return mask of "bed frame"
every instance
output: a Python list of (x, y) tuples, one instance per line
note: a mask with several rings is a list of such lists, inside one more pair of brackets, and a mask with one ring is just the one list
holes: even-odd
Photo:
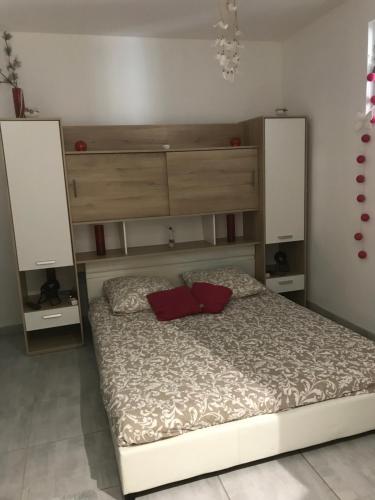
[[(123, 494), (126, 500), (133, 500), (136, 494), (147, 490), (266, 458), (307, 447), (365, 432), (375, 429), (375, 394), (363, 394), (314, 404), (274, 414), (262, 415), (198, 430), (167, 439), (151, 443), (119, 448), (113, 438)], [(171, 258), (163, 256), (152, 259), (152, 266), (148, 258), (135, 258), (125, 262), (107, 263), (94, 263), (86, 267), (87, 286), (89, 299), (100, 296), (103, 282), (107, 279), (123, 275), (157, 275), (170, 278), (176, 284), (180, 282), (179, 276), (183, 271), (228, 265), (236, 265), (253, 274), (254, 270), (254, 247), (237, 249), (229, 259), (226, 253), (206, 254), (176, 255)]]

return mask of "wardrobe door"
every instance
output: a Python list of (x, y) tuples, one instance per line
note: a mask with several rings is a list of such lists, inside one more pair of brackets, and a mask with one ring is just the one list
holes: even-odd
[(73, 222), (83, 222), (113, 220), (121, 220), (130, 218), (160, 216), (169, 215), (168, 186), (164, 153), (94, 153), (86, 154), (66, 155), (71, 213)]
[(305, 118), (271, 118), (265, 120), (265, 189), (266, 211), (266, 244), (305, 240), (305, 203), (306, 123)]
[(73, 264), (71, 240), (63, 162), (60, 132), (60, 125), (58, 121), (21, 121), (1, 121), (1, 131), (6, 169), (9, 187), (11, 207), (19, 267), (20, 271), (42, 268), (68, 266)]
[(257, 153), (256, 149), (237, 149), (233, 148), (221, 150), (173, 152), (167, 153), (167, 160), (169, 191), (170, 209), (171, 215), (184, 215), (215, 212), (225, 212), (245, 210), (254, 210), (258, 208), (258, 172)]

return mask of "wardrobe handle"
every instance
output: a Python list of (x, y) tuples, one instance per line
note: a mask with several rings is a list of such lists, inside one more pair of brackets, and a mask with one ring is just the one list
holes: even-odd
[(42, 319), (46, 319), (45, 320), (49, 319), (53, 319), (57, 318), (62, 317), (62, 313), (55, 313), (57, 314), (53, 314), (42, 316)]
[(255, 183), (256, 179), (256, 175), (254, 170), (252, 170), (251, 173), (251, 181), (250, 183), (252, 187), (255, 187), (256, 181)]
[(294, 280), (287, 280), (283, 281), (279, 281), (278, 284), (281, 285), (286, 285), (293, 284), (294, 282)]
[(78, 197), (77, 184), (76, 180), (74, 178), (72, 182), (73, 186), (73, 193), (75, 198), (77, 198)]
[(38, 265), (51, 265), (56, 263), (56, 260), (49, 260), (47, 261), (38, 261), (37, 260), (36, 265), (40, 266)]
[(284, 240), (291, 239), (293, 238), (293, 235), (281, 235), (283, 236), (278, 236), (279, 241), (280, 240)]

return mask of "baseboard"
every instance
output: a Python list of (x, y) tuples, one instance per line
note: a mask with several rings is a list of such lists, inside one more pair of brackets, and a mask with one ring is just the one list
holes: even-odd
[(350, 322), (334, 314), (315, 304), (308, 301), (307, 306), (312, 310), (327, 318), (332, 320), (339, 324), (356, 332), (372, 340), (375, 340), (375, 333), (369, 331)]
[(13, 334), (19, 334), (23, 333), (23, 326), (20, 324), (16, 325), (12, 325), (4, 326), (0, 327), (0, 335)]

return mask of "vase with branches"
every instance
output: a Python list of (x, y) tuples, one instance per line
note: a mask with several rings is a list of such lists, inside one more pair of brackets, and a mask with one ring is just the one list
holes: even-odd
[(5, 69), (0, 68), (0, 83), (11, 85), (12, 89), (13, 99), (16, 117), (21, 118), (25, 117), (25, 112), (32, 111), (25, 107), (24, 97), (23, 92), (18, 83), (19, 79), (18, 71), (21, 66), (21, 62), (18, 57), (13, 54), (13, 50), (10, 42), (12, 38), (12, 34), (7, 31), (3, 31), (1, 37), (4, 43), (4, 51), (6, 58), (6, 64)]

